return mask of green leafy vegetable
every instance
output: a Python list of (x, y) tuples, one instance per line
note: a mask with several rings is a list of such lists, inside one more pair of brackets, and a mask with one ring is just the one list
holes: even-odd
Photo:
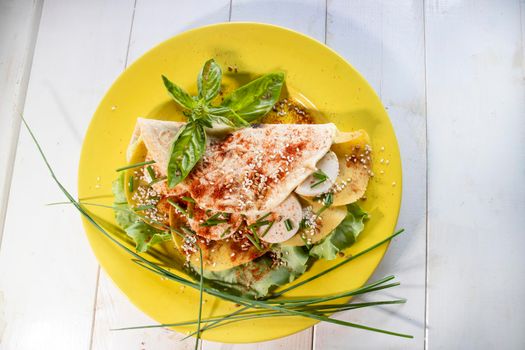
[(234, 91), (225, 98), (220, 106), (228, 107), (238, 115), (248, 122), (256, 121), (260, 117), (268, 113), (278, 100), (284, 81), (284, 73), (270, 73), (258, 78)]
[(186, 177), (205, 152), (206, 136), (203, 127), (200, 123), (194, 121), (186, 124), (180, 129), (172, 145), (168, 167), (168, 184), (170, 187), (174, 187)]
[(198, 96), (193, 97), (166, 77), (162, 76), (163, 82), (171, 97), (180, 105), (186, 109), (182, 113), (189, 118), (189, 123), (179, 131), (173, 143), (167, 171), (168, 186), (172, 188), (184, 180), (204, 153), (206, 144), (206, 140), (204, 128), (212, 128), (216, 125), (225, 125), (233, 128), (246, 127), (253, 121), (267, 113), (277, 101), (284, 82), (284, 73), (267, 74), (239, 88), (226, 97), (220, 106), (215, 106), (210, 103), (219, 93), (221, 87), (222, 73), (220, 66), (211, 58), (204, 65), (197, 78)]
[(209, 59), (205, 64), (199, 74), (197, 84), (198, 82), (199, 98), (205, 100), (203, 101), (209, 102), (215, 98), (218, 94), (221, 86), (222, 74), (221, 68), (213, 59)]
[(210, 283), (226, 289), (235, 294), (253, 298), (264, 297), (275, 287), (289, 283), (305, 272), (309, 258), (305, 251), (300, 247), (287, 247), (281, 246), (276, 252), (280, 256), (284, 263), (277, 268), (274, 266), (271, 258), (267, 256), (262, 257), (245, 264), (230, 269), (219, 271), (204, 271), (204, 278)]
[(142, 221), (138, 221), (133, 224), (127, 228), (125, 230), (128, 236), (129, 236), (135, 241), (136, 245), (136, 250), (139, 252), (143, 252), (147, 251), (150, 246), (166, 241), (172, 240), (171, 233), (159, 230), (149, 225)]
[(143, 252), (147, 251), (149, 247), (158, 243), (172, 239), (171, 238), (171, 234), (157, 229), (147, 224), (136, 214), (129, 208), (124, 190), (125, 186), (124, 182), (124, 173), (120, 173), (117, 179), (113, 182), (112, 187), (115, 199), (115, 218), (116, 222), (126, 233), (130, 237), (135, 241), (137, 252)]
[(323, 258), (327, 260), (331, 260), (336, 258), (338, 253), (352, 245), (364, 228), (364, 223), (368, 218), (368, 214), (364, 211), (356, 204), (352, 202), (352, 204), (347, 205), (347, 213), (344, 219), (324, 240), (317, 244), (310, 250), (309, 254), (316, 258)]
[(183, 89), (172, 82), (166, 77), (163, 75), (162, 77), (164, 84), (170, 95), (178, 104), (188, 109), (193, 109), (196, 105), (196, 103), (192, 97), (185, 91)]

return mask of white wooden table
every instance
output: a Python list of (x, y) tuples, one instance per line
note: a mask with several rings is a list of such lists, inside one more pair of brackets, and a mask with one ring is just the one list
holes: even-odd
[(195, 340), (180, 342), (181, 335), (163, 330), (115, 332), (109, 328), (152, 322), (129, 302), (99, 268), (81, 228), (79, 216), (72, 208), (47, 207), (43, 204), (64, 199), (51, 180), (25, 130), (20, 128), (20, 113), (24, 114), (37, 134), (57, 172), (68, 188), (75, 191), (77, 162), (84, 133), (97, 104), (114, 79), (133, 61), (154, 45), (187, 29), (216, 22), (237, 21), (267, 22), (291, 28), (311, 36), (337, 50), (363, 74), (379, 94), (395, 126), (403, 158), (404, 183), (403, 202), (398, 225), (408, 232), (394, 241), (376, 273), (377, 278), (394, 272), (404, 284), (387, 296), (408, 297), (407, 305), (338, 315), (343, 319), (414, 334), (414, 341), (322, 324), (287, 338), (260, 344), (234, 345), (204, 342), (202, 349), (525, 349), (525, 340), (525, 224), (525, 2), (521, 0), (468, 1), (454, 0), (403, 1), (287, 0), (216, 0), (203, 2), (188, 0), (100, 0), (80, 1), (52, 0), (0, 0), (0, 293), (0, 349), (192, 349)]

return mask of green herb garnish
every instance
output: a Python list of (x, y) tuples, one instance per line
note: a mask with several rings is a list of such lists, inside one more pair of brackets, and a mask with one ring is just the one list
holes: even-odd
[(140, 205), (142, 206), (138, 206), (133, 209), (136, 211), (143, 211), (156, 208), (156, 206), (154, 205)]
[(231, 227), (227, 227), (225, 231), (220, 235), (220, 238), (222, 238), (227, 235), (231, 232)]
[(147, 161), (133, 164), (122, 167), (116, 169), (116, 172), (118, 172), (129, 169), (140, 167), (146, 165), (153, 164), (156, 162), (153, 160), (149, 161)]
[(313, 184), (309, 187), (314, 188), (328, 180), (328, 176), (320, 169), (319, 169), (311, 175), (318, 180)]
[(131, 194), (133, 192), (134, 188), (134, 177), (132, 176), (130, 176), (128, 182), (128, 190)]
[(191, 229), (190, 227), (186, 226), (182, 226), (180, 227), (186, 234), (193, 235), (191, 236), (196, 235), (196, 232)]
[(195, 200), (190, 197), (186, 196), (182, 196), (181, 199), (187, 202), (195, 204), (196, 203)]
[(204, 222), (200, 224), (200, 226), (207, 227), (215, 226), (223, 223), (227, 223), (229, 219), (229, 214), (220, 212), (215, 214), (210, 217)]
[(291, 220), (290, 219), (286, 219), (284, 222), (285, 226), (287, 230), (287, 231), (291, 231), (293, 229), (293, 225)]
[(151, 182), (153, 182), (156, 178), (155, 172), (151, 166), (152, 165), (150, 165), (146, 167), (146, 169), (151, 179)]
[(167, 172), (168, 186), (173, 187), (182, 182), (204, 154), (206, 142), (205, 127), (212, 128), (214, 124), (223, 124), (235, 128), (248, 126), (249, 122), (253, 122), (267, 113), (275, 104), (280, 94), (284, 81), (284, 73), (273, 73), (265, 75), (239, 88), (226, 97), (219, 105), (213, 105), (212, 102), (220, 92), (222, 77), (222, 70), (215, 60), (210, 59), (204, 65), (198, 76), (198, 96), (191, 96), (180, 87), (173, 83), (167, 77), (162, 76), (164, 85), (172, 98), (185, 109), (183, 113), (188, 117), (189, 122), (179, 130), (172, 145)]
[(321, 201), (321, 203), (324, 205), (317, 211), (316, 215), (316, 219), (318, 216), (332, 205), (334, 200), (333, 197), (333, 193), (331, 192), (329, 192), (317, 198)]
[(274, 221), (271, 221), (261, 236), (261, 237), (265, 237), (265, 236), (269, 231), (273, 225), (274, 223)]
[(186, 216), (188, 216), (188, 214), (187, 210), (183, 208), (178, 204), (170, 198), (167, 199), (167, 200), (170, 205), (171, 205), (178, 211), (182, 214)]
[(310, 250), (311, 246), (308, 242), (307, 239), (302, 235), (304, 234), (301, 234), (299, 235), (301, 239), (305, 245), (308, 250), (309, 248)]
[(263, 220), (269, 216), (270, 214), (271, 216), (271, 212), (269, 212), (262, 216), (257, 219), (256, 222), (259, 222)]
[(168, 177), (165, 176), (157, 178), (149, 183), (149, 185), (153, 185), (154, 184), (162, 181), (168, 179), (166, 178)]
[(258, 250), (262, 250), (262, 248), (260, 244), (256, 241), (255, 236), (253, 237), (250, 235), (249, 234), (245, 235), (246, 239), (247, 237), (248, 239)]
[[(255, 300), (225, 292), (204, 285), (202, 264), (200, 269), (201, 275), (197, 283), (168, 270), (161, 265), (148, 259), (153, 256), (139, 255), (113, 234), (109, 232), (83, 207), (83, 203), (76, 200), (67, 190), (57, 178), (35, 137), (24, 119), (21, 119), (27, 128), (41, 155), (50, 173), (52, 178), (68, 200), (91, 225), (114, 244), (128, 254), (137, 265), (168, 280), (199, 290), (201, 305), (203, 292), (227, 301), (239, 304), (241, 308), (229, 314), (217, 318), (210, 322), (204, 321), (207, 325), (201, 328), (202, 316), (199, 311), (197, 331), (190, 334), (189, 336), (197, 334), (199, 338), (201, 333), (208, 329), (215, 328), (228, 323), (234, 317), (251, 317), (249, 309), (257, 309), (262, 310), (262, 316), (273, 312), (287, 317), (292, 316), (303, 317), (325, 322), (408, 338), (413, 338), (413, 336), (331, 318), (330, 314), (338, 310), (343, 310), (343, 306), (336, 304), (330, 310), (327, 304), (319, 306), (318, 303), (367, 293), (397, 286), (399, 283), (386, 283), (392, 280), (395, 276), (390, 276), (357, 289), (329, 296), (296, 298), (292, 299), (279, 298), (288, 292), (325, 275), (381, 246), (400, 234), (405, 230), (400, 230), (364, 250), (344, 259), (338, 263), (312, 276), (259, 300)], [(401, 303), (405, 300), (392, 300), (383, 302), (376, 302), (376, 305)], [(137, 328), (166, 327), (170, 324), (135, 327)], [(364, 305), (356, 305), (356, 308), (374, 305), (370, 303), (361, 303)], [(182, 228), (191, 232), (190, 228)], [(349, 307), (353, 304), (345, 304)]]

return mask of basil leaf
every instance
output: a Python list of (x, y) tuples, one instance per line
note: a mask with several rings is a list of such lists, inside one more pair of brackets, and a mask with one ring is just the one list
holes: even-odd
[(162, 75), (163, 82), (171, 97), (180, 105), (186, 108), (191, 109), (195, 108), (195, 102), (193, 98), (185, 91), (183, 89), (172, 82), (166, 77)]
[(188, 123), (180, 129), (171, 147), (170, 157), (168, 165), (167, 178), (169, 187), (173, 187), (186, 178), (186, 177), (205, 152), (206, 140), (206, 136), (203, 127), (200, 123), (194, 121)]
[(270, 111), (277, 101), (279, 97), (284, 81), (284, 73), (270, 73), (252, 81), (229, 94), (220, 105), (224, 107), (228, 107), (243, 119), (249, 122), (253, 122)]
[(240, 116), (234, 111), (230, 108), (226, 107), (209, 107), (208, 111), (210, 119), (213, 121), (234, 127), (242, 127), (247, 126), (250, 124)]
[(197, 85), (198, 83), (199, 98), (203, 99), (207, 102), (211, 101), (216, 97), (219, 92), (221, 85), (222, 76), (222, 72), (220, 66), (216, 63), (214, 59), (209, 59), (204, 65), (198, 76)]

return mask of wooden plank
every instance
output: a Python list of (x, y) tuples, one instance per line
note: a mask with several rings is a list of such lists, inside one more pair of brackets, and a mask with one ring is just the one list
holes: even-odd
[[(74, 209), (66, 207), (46, 207), (45, 203), (64, 200), (58, 189), (52, 181), (34, 145), (30, 140), (27, 131), (23, 130), (19, 139), (9, 203), (7, 211), (2, 249), (0, 253), (0, 287), (3, 309), (1, 313), (2, 323), (0, 349), (85, 349), (89, 347), (93, 314), (97, 265), (83, 232), (78, 214)], [(76, 172), (83, 135), (91, 116), (106, 88), (121, 69), (125, 55), (133, 1), (69, 1), (49, 0), (44, 4), (27, 95), (24, 114), (48, 154), (51, 163), (67, 188), (75, 192), (77, 179)]]
[(229, 18), (230, 4), (230, 0), (208, 0), (205, 4), (189, 0), (176, 1), (164, 0), (147, 1), (145, 0), (137, 0), (132, 34), (130, 42), (128, 61), (132, 62), (156, 45), (169, 38), (190, 29), (219, 22), (227, 22)]
[[(304, 1), (300, 4), (288, 2), (278, 2), (269, 4), (267, 1), (257, 0), (232, 0), (231, 17), (231, 21), (253, 21), (274, 24), (296, 30), (324, 42), (325, 32), (325, 21), (326, 5), (325, 1), (317, 0), (312, 0)], [(284, 338), (272, 341), (255, 344), (233, 345), (223, 345), (209, 342), (205, 344), (204, 349), (209, 350), (219, 349), (223, 350), (227, 350), (290, 349), (312, 349), (312, 343), (313, 327), (297, 334)]]
[(312, 348), (312, 328), (308, 329), (285, 338), (264, 342), (248, 344), (225, 344), (210, 342), (205, 342), (203, 349), (206, 350), (275, 350), (279, 349), (292, 350), (303, 350)]
[[(393, 123), (401, 150), (403, 165), (403, 197), (398, 226), (406, 229), (406, 233), (392, 242), (385, 257), (370, 280), (378, 279), (394, 273), (402, 286), (358, 300), (376, 300), (398, 298), (408, 298), (406, 305), (381, 308), (369, 308), (344, 313), (338, 317), (345, 320), (380, 328), (408, 333), (415, 336), (415, 340), (410, 340), (324, 324), (316, 326), (315, 339), (315, 349), (346, 349), (352, 346), (361, 349), (424, 349), (425, 316), (426, 228), (426, 141), (424, 43), (423, 30), (424, 26), (422, 2), (418, 1), (394, 2), (344, 1), (329, 1), (327, 31), (327, 44), (340, 53), (364, 75), (379, 95), (385, 106)], [(381, 158), (381, 152), (377, 149), (376, 157)]]
[(0, 86), (0, 96), (2, 96), (2, 103), (0, 103), (0, 152), (0, 207), (0, 245), (1, 245), (3, 226), (8, 197), (14, 159), (20, 124), (20, 115), (23, 110), (29, 76), (42, 8), (42, 1), (31, 1), (27, 0), (21, 1), (10, 0), (0, 2), (0, 49)]
[[(135, 331), (115, 332), (110, 328), (123, 327), (133, 325), (146, 325), (155, 323), (134, 306), (127, 298), (113, 283), (106, 274), (102, 272), (99, 279), (92, 343), (93, 349), (184, 349), (194, 348), (195, 339), (191, 338), (183, 342), (179, 342), (183, 335), (171, 331), (159, 329), (147, 329)], [(134, 17), (129, 44), (129, 52), (126, 62), (131, 63), (155, 45), (179, 33), (192, 28), (213, 23), (229, 21), (230, 0), (216, 0), (207, 2), (206, 7), (194, 1), (188, 0), (175, 2), (166, 0), (160, 1), (145, 1), (137, 0), (134, 12)]]
[(181, 350), (190, 349), (194, 349), (195, 342), (195, 338), (190, 338), (184, 341), (180, 341), (185, 335), (174, 332), (164, 328), (120, 331), (112, 331), (111, 329), (120, 327), (137, 326), (155, 324), (155, 322), (134, 306), (131, 303), (113, 283), (103, 270), (101, 272), (98, 293), (92, 345), (91, 348), (96, 350), (131, 349), (142, 349), (169, 350), (176, 349)]
[(232, 4), (231, 21), (250, 21), (268, 23), (283, 26), (303, 33), (323, 42), (325, 37), (325, 25), (326, 1), (316, 0), (307, 0), (299, 2), (281, 1), (270, 2), (263, 0), (233, 0)]
[(525, 245), (525, 200), (525, 118), (525, 95), (522, 28), (520, 22), (520, 4), (518, 0), (465, 2), (431, 1), (425, 5), (426, 23), (429, 165), (429, 260), (428, 348), (434, 349), (520, 349), (525, 345), (525, 304), (522, 300), (525, 283), (525, 256), (521, 248)]

